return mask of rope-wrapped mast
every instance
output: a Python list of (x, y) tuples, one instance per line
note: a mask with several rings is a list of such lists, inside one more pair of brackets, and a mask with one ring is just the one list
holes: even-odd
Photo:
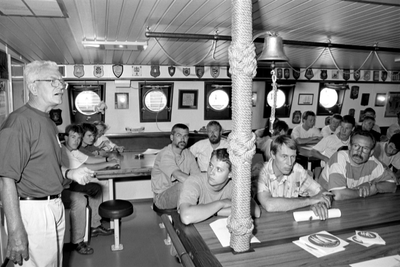
[(250, 214), (251, 182), (251, 166), (252, 158), (255, 152), (255, 136), (252, 132), (251, 126), (252, 106), (251, 102), (252, 94), (252, 80), (256, 73), (257, 63), (255, 57), (255, 47), (252, 40), (252, 0), (232, 0), (232, 40), (229, 50), (230, 71), (232, 75), (232, 84), (233, 88), (232, 99), (233, 125), (232, 132), (229, 136), (229, 148), (230, 158), (232, 162), (233, 182), (234, 186), (232, 198), (232, 212), (228, 219), (228, 227), (231, 233), (230, 247), (236, 252), (243, 252), (250, 249), (250, 240), (253, 227), (253, 222)]

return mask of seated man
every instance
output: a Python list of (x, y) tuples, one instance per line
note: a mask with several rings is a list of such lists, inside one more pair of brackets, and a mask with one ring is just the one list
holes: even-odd
[(321, 159), (321, 167), (325, 166), (331, 156), (340, 148), (344, 146), (349, 146), (350, 136), (353, 130), (355, 125), (355, 118), (349, 115), (345, 115), (341, 124), (340, 130), (337, 134), (329, 135), (325, 137), (318, 143), (313, 147), (311, 151), (311, 155), (316, 158)]
[(330, 194), (321, 188), (319, 184), (314, 180), (302, 166), (295, 162), (296, 158), (296, 142), (289, 137), (284, 135), (276, 138), (272, 143), (271, 154), (271, 158), (264, 166), (260, 173), (258, 180), (258, 184), (257, 197), (263, 208), (269, 212), (274, 212), (287, 211), (308, 206), (311, 206), (311, 210), (322, 220), (328, 219), (328, 210), (331, 206)]
[(119, 146), (112, 142), (109, 138), (104, 135), (106, 131), (107, 131), (109, 127), (104, 122), (100, 121), (95, 121), (93, 124), (95, 125), (97, 129), (97, 133), (96, 140), (94, 144), (96, 147), (108, 152), (115, 151), (121, 153), (125, 150), (124, 146)]
[[(364, 110), (364, 118), (367, 117), (373, 117), (375, 121), (376, 117), (376, 113), (374, 109), (369, 107)], [(373, 127), (372, 126), (372, 130), (373, 130), (378, 133), (381, 134), (381, 131), (380, 126), (375, 123)], [(377, 143), (379, 140), (380, 139), (376, 139)]]
[(219, 148), (227, 148), (228, 144), (227, 140), (222, 138), (222, 128), (218, 121), (210, 121), (207, 125), (207, 131), (208, 139), (201, 140), (197, 142), (190, 147), (190, 151), (194, 156), (197, 160), (199, 167), (202, 172), (206, 172), (207, 170), (210, 158), (213, 151)]
[(380, 193), (393, 192), (396, 190), (396, 186), (393, 175), (390, 171), (385, 169), (381, 163), (373, 156), (375, 144), (375, 140), (372, 134), (367, 131), (354, 131), (350, 140), (350, 146), (348, 151), (340, 151), (334, 154), (330, 159), (327, 165), (322, 172), (322, 177), (327, 183), (327, 187), (334, 195), (334, 200), (341, 200), (362, 197), (366, 197)]
[[(207, 172), (191, 176), (184, 182), (178, 202), (178, 210), (182, 222), (187, 225), (187, 224), (200, 222), (207, 219), (215, 214), (222, 216), (229, 216), (231, 212), (231, 201), (233, 186), (231, 179), (231, 164), (227, 150), (226, 148), (214, 150), (212, 153)], [(258, 217), (260, 216), (260, 209), (253, 199), (251, 201), (253, 216)]]
[(390, 139), (394, 134), (399, 133), (400, 133), (400, 112), (398, 112), (397, 115), (397, 123), (395, 123), (391, 125), (390, 126), (387, 131), (387, 135), (386, 133), (388, 139)]
[[(88, 255), (93, 253), (93, 249), (88, 246), (84, 241), (85, 229), (85, 216), (86, 202), (85, 195), (89, 195), (89, 204), (92, 211), (91, 226), (92, 228), (91, 233), (92, 237), (100, 235), (111, 235), (113, 231), (105, 228), (101, 225), (101, 218), (98, 213), (98, 209), (103, 199), (101, 186), (97, 183), (91, 182), (85, 185), (80, 185), (74, 182), (64, 184), (65, 189), (62, 193), (63, 203), (71, 203), (71, 212), (70, 212), (72, 236), (72, 242), (76, 247), (76, 251), (83, 255)], [(66, 127), (65, 134), (65, 143), (62, 147), (62, 164), (67, 167), (74, 169), (83, 166), (85, 166), (92, 170), (97, 170), (118, 164), (118, 161), (114, 160), (106, 163), (105, 158), (100, 158), (90, 157), (77, 150), (77, 149), (80, 144), (83, 131), (79, 125), (70, 125)]]
[(375, 131), (373, 128), (375, 124), (375, 117), (365, 116), (363, 120), (361, 125), (356, 126), (355, 131), (368, 131), (373, 135), (376, 142), (379, 142), (380, 140), (381, 135), (380, 132)]
[(309, 145), (318, 143), (322, 138), (322, 136), (319, 130), (320, 129), (315, 128), (315, 120), (316, 116), (314, 112), (310, 111), (307, 111), (303, 113), (302, 119), (303, 123), (299, 125), (296, 126), (292, 131), (291, 137), (295, 140), (297, 144), (302, 145)]
[(329, 121), (329, 124), (325, 126), (321, 129), (321, 133), (323, 137), (325, 137), (331, 135), (338, 134), (340, 130), (340, 126), (342, 121), (342, 116), (339, 114), (336, 114), (332, 115)]
[(172, 209), (177, 207), (177, 203), (183, 182), (191, 175), (201, 173), (193, 154), (186, 148), (189, 136), (189, 128), (184, 124), (176, 124), (172, 127), (170, 138), (172, 143), (161, 150), (156, 157), (151, 174), (151, 184), (154, 195), (154, 204), (160, 209)]
[(79, 148), (79, 151), (89, 156), (106, 157), (108, 157), (114, 154), (101, 149), (101, 148), (94, 146), (98, 132), (97, 128), (94, 124), (88, 123), (82, 123), (81, 126), (83, 130), (82, 142)]
[(397, 134), (393, 134), (388, 142), (378, 142), (374, 150), (374, 156), (382, 163), (385, 168), (391, 169), (394, 173), (397, 179), (397, 184), (400, 183), (400, 146), (400, 133), (395, 133)]

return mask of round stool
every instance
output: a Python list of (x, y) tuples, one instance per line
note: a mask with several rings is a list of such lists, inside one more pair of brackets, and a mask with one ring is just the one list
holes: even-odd
[(161, 216), (163, 214), (169, 214), (169, 215), (177, 211), (177, 208), (169, 209), (159, 209), (155, 204), (154, 202), (152, 206), (153, 212), (154, 210), (157, 214)]
[(114, 241), (115, 239), (114, 245), (111, 246), (111, 250), (114, 251), (122, 250), (123, 246), (120, 242), (120, 238), (119, 219), (128, 216), (132, 214), (134, 210), (132, 204), (128, 201), (124, 200), (120, 200), (111, 200), (103, 202), (99, 207), (99, 215), (104, 218), (108, 218), (114, 220)]

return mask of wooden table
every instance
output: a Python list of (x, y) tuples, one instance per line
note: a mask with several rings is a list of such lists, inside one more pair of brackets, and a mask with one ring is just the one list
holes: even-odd
[[(125, 152), (117, 156), (120, 158), (120, 169), (102, 170), (96, 172), (96, 178), (101, 179), (109, 179), (109, 187), (110, 199), (114, 199), (114, 180), (118, 179), (127, 178), (132, 178), (136, 179), (138, 178), (150, 176), (154, 163), (156, 156), (155, 154), (148, 154), (144, 155), (137, 152)], [(138, 157), (139, 154), (142, 157)]]
[[(264, 210), (262, 216), (254, 221), (254, 234), (262, 243), (252, 243), (251, 247), (255, 252), (242, 253), (234, 255), (229, 247), (222, 247), (209, 224), (223, 217), (213, 217), (203, 222), (192, 225), (186, 226), (181, 223), (178, 214), (172, 214), (173, 224), (178, 236), (186, 251), (179, 254), (189, 254), (195, 266), (329, 266), (345, 266), (358, 262), (400, 253), (400, 194), (399, 190), (393, 194), (381, 194), (366, 198), (333, 202), (333, 208), (339, 208), (342, 213), (341, 218), (330, 219), (325, 221), (316, 221), (298, 222), (294, 221), (292, 212), (269, 213)], [(361, 246), (350, 241), (345, 251), (319, 258), (317, 258), (291, 242), (303, 236), (324, 230), (345, 240), (354, 234), (356, 230), (367, 230), (379, 233), (386, 242), (384, 246), (374, 245), (368, 248)]]

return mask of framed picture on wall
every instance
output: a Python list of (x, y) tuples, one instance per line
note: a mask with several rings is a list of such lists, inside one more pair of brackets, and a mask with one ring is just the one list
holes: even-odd
[(313, 96), (315, 95), (311, 94), (299, 94), (298, 100), (298, 104), (301, 105), (312, 105), (313, 103)]
[(129, 109), (129, 93), (115, 93), (115, 109)]
[(181, 109), (197, 109), (198, 97), (198, 90), (179, 90), (179, 97), (178, 108)]
[(375, 102), (375, 106), (384, 106), (386, 102), (386, 94), (384, 93), (377, 93), (376, 95)]
[(389, 92), (388, 95), (385, 112), (385, 117), (397, 117), (397, 112), (399, 112), (400, 110), (400, 92)]

